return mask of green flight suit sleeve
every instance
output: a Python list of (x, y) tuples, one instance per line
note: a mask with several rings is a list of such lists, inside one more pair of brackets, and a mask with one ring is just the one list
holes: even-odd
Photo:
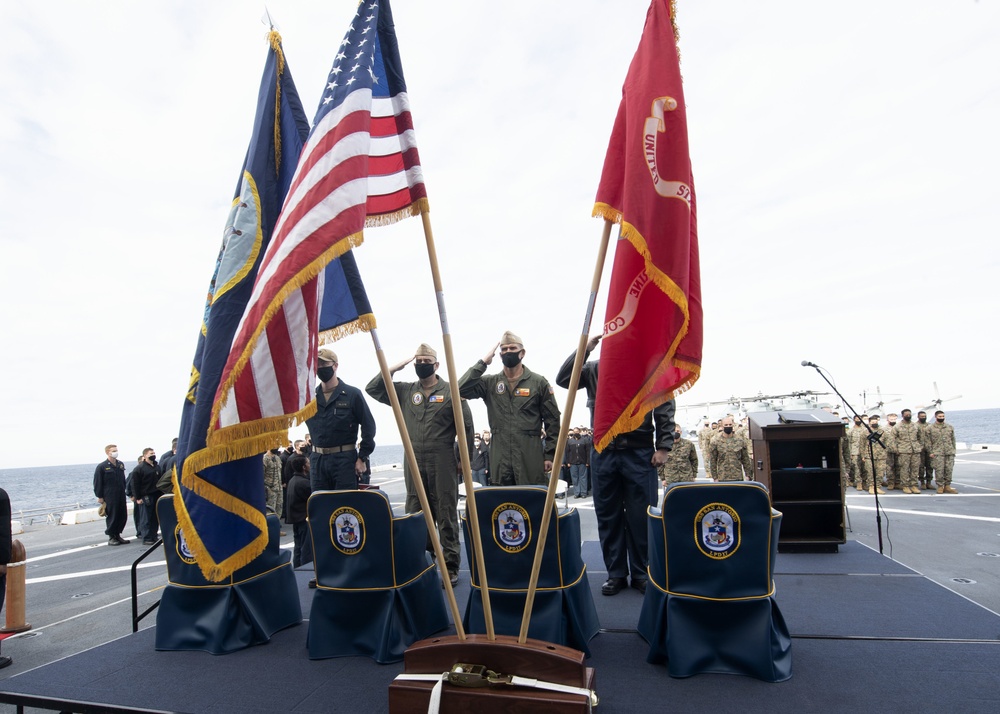
[(482, 360), (478, 360), (460, 379), (459, 384), (459, 388), (461, 397), (467, 399), (480, 398), (484, 398), (485, 391), (485, 387), (482, 383), (482, 377), (488, 367)]
[(554, 456), (560, 429), (561, 414), (554, 396), (554, 391), (546, 379), (541, 379), (541, 413), (542, 425), (546, 435), (544, 452), (545, 460), (551, 460)]
[(391, 403), (381, 372), (378, 372), (367, 385), (365, 391), (374, 399), (379, 402), (387, 405), (391, 405)]

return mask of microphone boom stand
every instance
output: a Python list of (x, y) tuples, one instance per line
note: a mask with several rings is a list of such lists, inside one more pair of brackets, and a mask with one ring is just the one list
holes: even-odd
[[(874, 444), (878, 443), (883, 449), (887, 450), (878, 433), (874, 432), (869, 424), (860, 419), (860, 415), (856, 411), (847, 401), (832, 382), (826, 376), (818, 365), (803, 361), (801, 365), (813, 367), (855, 417), (860, 420), (869, 433), (867, 438), (869, 454), (872, 463), (873, 481), (872, 491), (875, 498), (875, 505), (878, 545), (879, 555), (883, 554), (883, 536), (882, 531), (881, 508), (879, 500), (879, 492), (880, 478), (875, 472)], [(844, 469), (844, 464), (840, 465)]]

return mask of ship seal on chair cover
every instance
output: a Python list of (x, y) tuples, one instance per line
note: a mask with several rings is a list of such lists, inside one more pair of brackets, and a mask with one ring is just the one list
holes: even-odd
[[(546, 498), (545, 488), (530, 487), (486, 487), (475, 490), (480, 531), (495, 632), (502, 635), (519, 635), (528, 585), (537, 543), (537, 534)], [(599, 631), (598, 618), (581, 553), (581, 536), (579, 514), (575, 509), (557, 510), (550, 521), (527, 637), (575, 648), (589, 656), (589, 642)], [(462, 519), (471, 576), (471, 589), (463, 620), (466, 632), (485, 633), (481, 585), (478, 578), (478, 565), (474, 557), (466, 511)]]
[(426, 552), (427, 532), (422, 512), (396, 517), (385, 494), (377, 490), (314, 491), (307, 502), (317, 584), (310, 613), (307, 644), (310, 660), (363, 654), (380, 663), (398, 662), (412, 643), (447, 628), (449, 620), (437, 569)]
[(221, 582), (212, 582), (205, 579), (189, 550), (177, 520), (172, 493), (160, 498), (156, 504), (166, 559), (168, 583), (161, 598), (156, 617), (155, 649), (171, 651), (199, 650), (215, 654), (226, 654), (267, 642), (274, 633), (302, 621), (300, 598), (289, 552), (280, 550), (280, 522), (274, 514), (267, 516), (268, 540), (266, 548), (259, 556)]
[(749, 675), (768, 682), (779, 682), (791, 678), (791, 638), (774, 597), (773, 573), (782, 514), (772, 509), (766, 489), (753, 481), (711, 484), (679, 483), (666, 488), (661, 509), (649, 508), (649, 578), (637, 631), (651, 644), (647, 662), (666, 663), (670, 676), (685, 677), (707, 672)]

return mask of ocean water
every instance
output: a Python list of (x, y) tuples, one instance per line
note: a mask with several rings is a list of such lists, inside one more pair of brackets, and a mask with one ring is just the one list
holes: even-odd
[[(93, 493), (93, 476), (97, 462), (89, 464), (66, 465), (8, 469), (0, 469), (0, 486), (9, 493), (14, 518), (18, 518), (18, 513), (45, 509), (50, 512), (60, 512), (82, 508), (96, 507), (97, 503)], [(378, 446), (370, 459), (372, 467), (403, 463), (403, 445)]]
[[(95, 463), (86, 464), (7, 469), (0, 469), (0, 484), (9, 494), (16, 519), (18, 512), (40, 509), (56, 512), (96, 506), (92, 488)], [(1000, 444), (1000, 408), (975, 410), (950, 410), (946, 412), (948, 422), (954, 426), (957, 440), (969, 444)], [(370, 459), (373, 467), (403, 463), (403, 447), (399, 445), (377, 446)]]

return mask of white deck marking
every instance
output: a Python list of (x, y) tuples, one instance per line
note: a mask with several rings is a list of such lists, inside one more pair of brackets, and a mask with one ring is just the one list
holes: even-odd
[[(131, 565), (125, 565), (123, 566), (70, 573), (32, 578), (25, 579), (25, 584), (32, 584), (59, 581), (91, 576), (130, 571), (132, 567)], [(136, 567), (140, 568), (162, 567), (166, 565), (166, 561), (157, 561), (159, 562), (143, 563)]]
[[(40, 626), (34, 626), (30, 631), (14, 635), (9, 638), (10, 640), (42, 630), (93, 614), (105, 609), (125, 603), (131, 603), (131, 596), (126, 598), (74, 615), (59, 621)], [(153, 593), (157, 590), (161, 590), (165, 586), (160, 586), (144, 592), (139, 593), (139, 597)]]
[[(959, 519), (1000, 523), (1000, 518), (975, 516), (932, 512), (907, 510), (901, 509), (883, 508), (882, 510), (887, 513), (908, 514), (924, 516)], [(874, 506), (864, 506), (850, 505), (851, 509), (872, 511), (876, 510)], [(987, 496), (993, 494), (983, 494)]]

